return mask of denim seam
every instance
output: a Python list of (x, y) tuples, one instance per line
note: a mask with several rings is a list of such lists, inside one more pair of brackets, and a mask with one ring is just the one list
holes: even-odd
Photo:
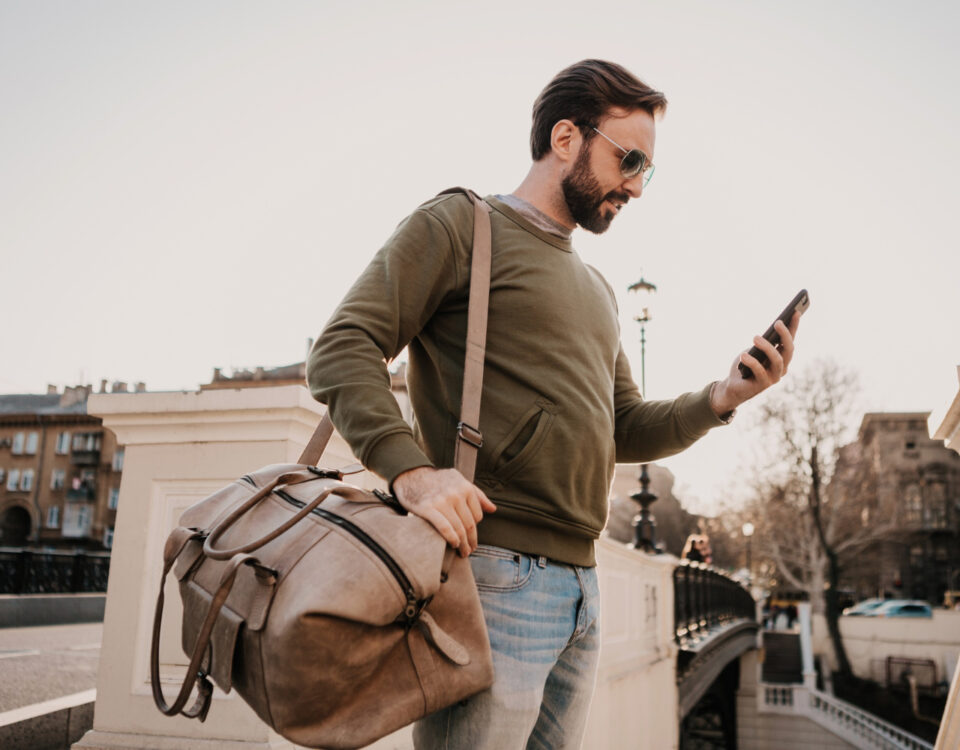
[(572, 566), (578, 581), (581, 594), (579, 604), (578, 602), (576, 625), (574, 630), (569, 639), (568, 644), (573, 644), (582, 639), (588, 629), (585, 624), (586, 614), (588, 608), (587, 593), (579, 566)]

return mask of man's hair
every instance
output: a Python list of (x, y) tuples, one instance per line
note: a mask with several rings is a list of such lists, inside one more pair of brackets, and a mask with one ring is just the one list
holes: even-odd
[(603, 60), (587, 59), (574, 64), (557, 74), (540, 94), (534, 104), (530, 144), (533, 160), (538, 161), (551, 151), (551, 133), (555, 124), (562, 119), (569, 119), (577, 125), (588, 141), (593, 135), (593, 129), (611, 108), (618, 107), (630, 110), (642, 110), (657, 116), (666, 109), (667, 101), (663, 93), (649, 87), (620, 65)]

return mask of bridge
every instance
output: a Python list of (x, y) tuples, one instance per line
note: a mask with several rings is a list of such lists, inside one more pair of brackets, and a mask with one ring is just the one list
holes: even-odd
[[(782, 748), (825, 747), (927, 748), (932, 747), (815, 689), (808, 609), (802, 608), (798, 666), (793, 683), (766, 682), (759, 657), (762, 638), (755, 602), (748, 591), (718, 571), (666, 555), (648, 555), (603, 538), (597, 546), (603, 608), (600, 668), (585, 748)], [(284, 386), (188, 393), (105, 394), (92, 396), (89, 406), (126, 448), (107, 598), (93, 727), (74, 747), (107, 750), (121, 747), (244, 750), (269, 750), (294, 747), (263, 724), (236, 695), (217, 692), (205, 723), (161, 716), (152, 703), (148, 663), (152, 619), (164, 540), (183, 510), (258, 465), (295, 462), (323, 411), (302, 386)], [(166, 622), (160, 646), (160, 674), (168, 695), (179, 685), (186, 663), (179, 644), (180, 601), (173, 584), (168, 583)], [(342, 440), (333, 440), (323, 464), (342, 467), (355, 461)], [(409, 728), (373, 744), (369, 750), (403, 750), (412, 747)], [(357, 483), (374, 488), (377, 478), (359, 474)]]

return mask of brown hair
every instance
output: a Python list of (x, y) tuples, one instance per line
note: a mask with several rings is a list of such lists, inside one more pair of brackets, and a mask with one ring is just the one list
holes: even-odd
[(594, 135), (592, 128), (596, 127), (604, 115), (614, 106), (632, 110), (642, 110), (656, 116), (666, 109), (667, 101), (663, 93), (649, 87), (620, 65), (603, 60), (589, 59), (573, 64), (556, 75), (540, 94), (534, 104), (530, 143), (533, 160), (538, 161), (548, 154), (551, 148), (551, 133), (555, 124), (562, 119), (569, 119), (579, 127), (587, 141)]

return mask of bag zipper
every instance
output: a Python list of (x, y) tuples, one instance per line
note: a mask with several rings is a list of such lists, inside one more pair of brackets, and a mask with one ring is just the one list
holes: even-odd
[[(418, 603), (412, 584), (402, 569), (390, 554), (375, 540), (359, 527), (348, 520), (320, 507), (312, 509), (311, 513), (316, 515), (344, 530), (356, 538), (376, 555), (390, 572), (400, 586), (406, 598), (406, 603), (403, 614), (408, 626), (415, 621), (426, 602)], [(282, 490), (273, 490), (277, 495), (292, 505), (302, 508), (307, 504)], [(256, 482), (248, 475), (244, 475), (242, 479), (256, 488)]]

